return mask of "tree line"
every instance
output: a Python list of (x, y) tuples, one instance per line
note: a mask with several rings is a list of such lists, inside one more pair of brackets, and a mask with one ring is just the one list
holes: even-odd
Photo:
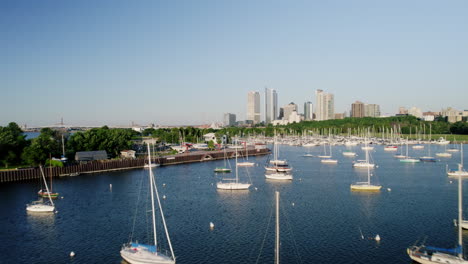
[(129, 129), (101, 127), (68, 135), (63, 132), (46, 128), (41, 129), (39, 137), (28, 139), (19, 126), (13, 122), (4, 127), (0, 127), (0, 163), (5, 167), (16, 165), (29, 165), (33, 166), (45, 163), (49, 157), (60, 157), (62, 153), (62, 136), (67, 158), (72, 161), (76, 152), (83, 151), (105, 150), (111, 158), (118, 157), (122, 150), (133, 148), (134, 144), (133, 140), (142, 136), (155, 138), (157, 143), (173, 143), (178, 144), (182, 142), (200, 143), (204, 142), (203, 134), (214, 133), (219, 140), (226, 134), (229, 143), (235, 137), (261, 136), (271, 137), (275, 135), (301, 135), (305, 134), (326, 135), (332, 134), (349, 135), (360, 135), (365, 131), (370, 131), (374, 133), (415, 134), (468, 134), (468, 123), (464, 122), (449, 123), (442, 119), (431, 122), (422, 121), (413, 116), (397, 116), (384, 118), (350, 118), (320, 121), (306, 121), (279, 126), (251, 127), (227, 127), (219, 130), (209, 129), (202, 129), (191, 127), (167, 128), (156, 129), (152, 128), (146, 129), (141, 133)]

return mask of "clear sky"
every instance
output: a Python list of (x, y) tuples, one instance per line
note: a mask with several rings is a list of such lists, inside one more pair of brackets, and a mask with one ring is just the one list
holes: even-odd
[(462, 110), (468, 108), (468, 1), (395, 0), (389, 1), (361, 0), (317, 1), (187, 0), (92, 1), (0, 0), (0, 86), (2, 98), (0, 105), (0, 126), (12, 121), (30, 126), (57, 124), (62, 116), (68, 125), (129, 125), (132, 121), (144, 125), (150, 123), (166, 125), (198, 124), (221, 120), (225, 112), (236, 113), (239, 119), (245, 119), (247, 91), (260, 91), (263, 105), (265, 86), (277, 90), (280, 107), (292, 102), (299, 105), (301, 113), (304, 101), (315, 101), (314, 90), (322, 89), (335, 95), (335, 112), (348, 111), (355, 100), (379, 104), (383, 113), (396, 113), (399, 106), (416, 106), (425, 111), (438, 111), (449, 106)]

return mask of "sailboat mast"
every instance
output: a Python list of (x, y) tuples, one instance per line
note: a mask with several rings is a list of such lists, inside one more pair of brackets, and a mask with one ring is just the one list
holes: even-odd
[(459, 251), (459, 255), (458, 255), (461, 259), (463, 256), (463, 248), (462, 229), (462, 187), (461, 172), (458, 177), (458, 212), (459, 210), (458, 217), (458, 229)]
[(275, 192), (276, 202), (276, 227), (275, 246), (275, 264), (279, 264), (280, 262), (279, 258), (279, 254), (280, 248), (279, 250), (280, 244), (280, 239), (279, 220), (279, 192), (277, 191)]
[(154, 202), (154, 197), (153, 176), (151, 160), (150, 146), (148, 142), (147, 145), (148, 156), (149, 162), (148, 160), (150, 176), (150, 184), (151, 200), (152, 212), (153, 228), (154, 244), (157, 249), (156, 227), (155, 209)]
[(40, 166), (40, 172), (41, 170), (42, 177), (44, 181), (45, 186), (47, 191), (49, 200), (52, 206), (54, 206), (53, 200), (52, 200), (48, 186), (46, 181), (44, 172), (43, 171), (42, 166)]
[(235, 167), (236, 181), (236, 185), (238, 182), (238, 172), (237, 159), (238, 161), (237, 152), (238, 154), (237, 149), (237, 142), (236, 140), (235, 149), (235, 163), (236, 161), (235, 165), (236, 163)]

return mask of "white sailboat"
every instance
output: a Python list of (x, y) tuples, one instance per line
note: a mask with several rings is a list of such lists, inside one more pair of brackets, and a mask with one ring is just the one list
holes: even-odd
[(253, 162), (249, 162), (248, 159), (248, 155), (247, 142), (244, 142), (245, 146), (245, 151), (246, 155), (245, 156), (245, 161), (241, 162), (236, 162), (237, 164), (237, 166), (250, 167), (255, 165), (255, 163)]
[[(123, 245), (120, 252), (121, 257), (130, 264), (175, 264), (176, 261), (166, 224), (160, 200), (153, 173), (153, 170), (149, 169), (149, 182), (151, 195), (151, 199), (153, 236), (153, 242), (151, 245), (138, 243), (139, 242), (130, 242)], [(170, 250), (170, 256), (162, 253), (158, 248), (158, 244), (156, 236), (156, 233), (155, 197), (156, 196), (166, 236)], [(150, 148), (148, 143), (148, 152), (149, 164), (151, 164)]]
[[(468, 261), (463, 258), (463, 246), (462, 229), (462, 225), (458, 225), (458, 244), (456, 248), (450, 249), (439, 248), (422, 245), (415, 245), (407, 248), (407, 253), (412, 260), (422, 264), (429, 264), (433, 263), (444, 264), (468, 264)], [(463, 222), (462, 217), (462, 185), (461, 176), (458, 176), (458, 223)]]
[[(357, 160), (357, 161), (353, 163), (353, 167), (358, 168), (372, 168), (376, 165), (370, 162), (370, 161), (368, 149), (365, 149), (366, 160)], [(367, 145), (367, 140), (365, 144)]]
[(408, 140), (406, 143), (406, 157), (402, 159), (400, 159), (400, 162), (409, 163), (415, 163), (420, 162), (420, 159), (417, 159), (409, 157), (408, 152)]
[(268, 172), (277, 172), (275, 173), (282, 172), (288, 172), (292, 171), (292, 167), (289, 167), (287, 160), (282, 160), (278, 159), (278, 151), (279, 153), (278, 145), (276, 141), (276, 135), (274, 138), (273, 157), (274, 155), (273, 160), (269, 160), (269, 165), (265, 166), (265, 170)]
[[(350, 185), (351, 190), (360, 191), (378, 191), (383, 187), (380, 185), (374, 185), (370, 183), (370, 166), (367, 166), (367, 181), (365, 182), (357, 182), (353, 184)], [(366, 150), (366, 160), (368, 160), (368, 150)]]
[[(251, 184), (249, 183), (240, 183), (238, 180), (238, 176), (237, 155), (237, 147), (236, 150), (236, 155), (235, 159), (236, 163), (235, 170), (235, 179), (228, 179), (229, 180), (231, 180), (231, 182), (218, 182), (217, 185), (217, 189), (228, 190), (248, 190)], [(223, 179), (226, 181), (227, 179)]]
[[(330, 155), (327, 154), (326, 147), (326, 143), (323, 143), (324, 149), (324, 154), (322, 155), (317, 156), (320, 158), (330, 158), (332, 157), (330, 153)], [(330, 151), (331, 149), (331, 144), (330, 146)]]
[(331, 164), (337, 164), (338, 162), (338, 160), (334, 159), (332, 159), (332, 152), (331, 143), (329, 147), (330, 153), (330, 154), (329, 158), (325, 158), (321, 160), (322, 163)]
[(463, 176), (468, 176), (468, 172), (464, 170), (463, 165), (463, 146), (461, 143), (461, 154), (460, 152), (461, 158), (461, 162), (462, 163), (458, 164), (458, 170), (456, 171), (452, 171), (448, 170), (447, 173), (448, 176), (460, 176), (465, 177)]
[(436, 156), (441, 157), (452, 157), (452, 154), (447, 152), (447, 144), (443, 144), (445, 147), (445, 152), (437, 153), (436, 152)]
[(44, 200), (43, 199), (36, 201), (32, 202), (31, 204), (27, 204), (26, 209), (27, 211), (32, 212), (44, 212), (42, 213), (49, 212), (54, 212), (55, 208), (55, 206), (52, 199), (45, 177), (42, 167), (41, 165), (40, 168), (41, 173), (47, 192), (48, 202), (44, 202)]

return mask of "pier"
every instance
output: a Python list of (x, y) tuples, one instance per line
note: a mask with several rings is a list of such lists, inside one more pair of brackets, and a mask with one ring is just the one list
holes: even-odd
[[(55, 177), (70, 176), (70, 174), (82, 174), (106, 172), (124, 170), (143, 168), (146, 162), (146, 158), (137, 158), (135, 159), (101, 160), (59, 167), (45, 168), (44, 171), (46, 177)], [(196, 151), (173, 155), (158, 157), (154, 157), (152, 162), (163, 166), (183, 164), (218, 160), (223, 159), (226, 154), (226, 158), (234, 158), (236, 153), (235, 149), (227, 149), (226, 151), (222, 150), (212, 151)], [(0, 183), (31, 180), (33, 179), (37, 179), (42, 176), (39, 168), (29, 168), (23, 169), (6, 170), (0, 171)], [(270, 153), (270, 149), (260, 149), (250, 148), (246, 150), (244, 149), (238, 149), (237, 152), (239, 157), (246, 156), (247, 152), (249, 156), (266, 155)]]

